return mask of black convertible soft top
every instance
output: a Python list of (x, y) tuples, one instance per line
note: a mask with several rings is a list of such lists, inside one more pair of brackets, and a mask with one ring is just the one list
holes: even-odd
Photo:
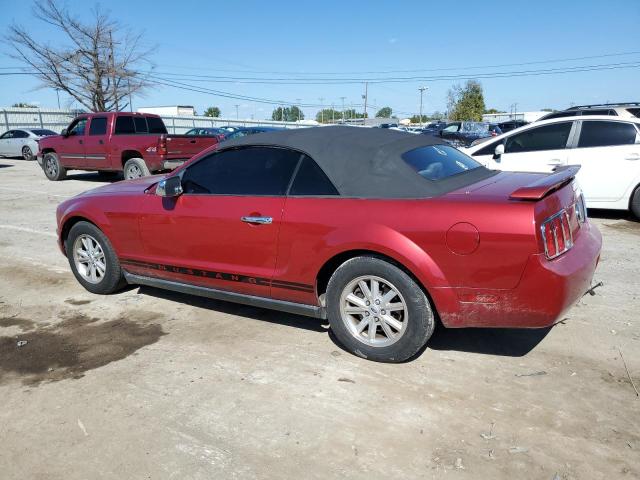
[(401, 158), (404, 153), (423, 146), (447, 144), (438, 138), (425, 135), (417, 135), (388, 129), (339, 126), (305, 128), (263, 133), (243, 137), (223, 143), (219, 151), (231, 148), (251, 146), (275, 146), (294, 149), (303, 152), (315, 160), (332, 182), (342, 196), (366, 198), (425, 198), (443, 194), (492, 176), (496, 173), (483, 167), (476, 168), (444, 179), (433, 181), (423, 178)]

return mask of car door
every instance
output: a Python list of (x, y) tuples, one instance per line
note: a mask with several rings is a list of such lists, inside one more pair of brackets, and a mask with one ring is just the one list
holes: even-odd
[(0, 155), (9, 156), (11, 155), (10, 150), (11, 152), (11, 143), (15, 130), (10, 130), (0, 135)]
[(184, 193), (176, 198), (165, 198), (150, 194), (144, 197), (139, 223), (141, 239), (145, 249), (143, 263), (123, 263), (127, 269), (142, 269), (142, 273), (176, 281), (252, 295), (270, 296), (270, 283), (275, 267), (278, 237), (286, 191), (301, 154), (287, 149), (268, 147), (246, 147), (215, 152), (195, 162), (181, 172)]
[(569, 163), (582, 165), (577, 177), (584, 191), (585, 199), (589, 202), (614, 202), (620, 200), (630, 188), (635, 185), (640, 177), (640, 137), (637, 126), (633, 122), (598, 120), (590, 120), (584, 117), (580, 122), (578, 143), (575, 148), (570, 150)]
[(8, 143), (9, 146), (8, 151), (8, 155), (16, 157), (22, 156), (22, 149), (28, 142), (29, 137), (29, 133), (23, 130), (14, 130), (12, 139)]
[(89, 120), (88, 133), (84, 138), (85, 168), (99, 170), (111, 168), (108, 161), (107, 148), (108, 148), (107, 133), (108, 120), (106, 116), (94, 116)]
[(86, 165), (85, 156), (85, 148), (84, 144), (86, 124), (88, 119), (85, 116), (74, 120), (67, 129), (67, 135), (62, 137), (59, 149), (58, 154), (62, 163), (65, 167), (83, 167)]
[(504, 153), (499, 156), (493, 156), (489, 162), (489, 168), (512, 171), (551, 172), (559, 166), (567, 164), (568, 156), (567, 144), (572, 135), (575, 122), (567, 121), (535, 127), (504, 137)]

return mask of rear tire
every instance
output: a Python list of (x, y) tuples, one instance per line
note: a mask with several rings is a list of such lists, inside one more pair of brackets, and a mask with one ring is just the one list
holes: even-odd
[(413, 357), (424, 347), (434, 331), (435, 323), (434, 314), (429, 300), (418, 284), (405, 272), (396, 266), (379, 258), (366, 256), (349, 259), (337, 269), (330, 279), (327, 288), (327, 311), (331, 329), (338, 341), (349, 351), (363, 358), (381, 362), (403, 362)]
[(30, 161), (34, 160), (34, 157), (30, 147), (26, 146), (25, 145), (22, 149), (22, 155), (25, 161)]
[(630, 209), (634, 216), (639, 220), (640, 220), (640, 184), (635, 190), (630, 203)]
[(126, 180), (139, 178), (151, 175), (151, 174), (146, 164), (143, 159), (139, 158), (130, 158), (125, 164), (123, 169), (124, 175), (124, 179)]
[(89, 222), (81, 221), (72, 226), (65, 242), (65, 250), (72, 272), (80, 284), (91, 293), (100, 294), (111, 294), (122, 288), (126, 284), (118, 258), (109, 240), (99, 228)]
[(47, 178), (52, 181), (56, 181), (65, 180), (67, 173), (66, 168), (62, 166), (56, 153), (45, 153), (43, 159), (43, 163), (42, 167)]

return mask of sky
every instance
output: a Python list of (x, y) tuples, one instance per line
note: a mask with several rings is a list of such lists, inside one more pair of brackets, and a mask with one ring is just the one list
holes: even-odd
[[(69, 0), (63, 3), (83, 20), (90, 21), (92, 5), (98, 4), (119, 22), (143, 33), (146, 46), (153, 49), (154, 79), (169, 78), (192, 87), (293, 104), (302, 104), (306, 118), (315, 116), (320, 104), (339, 109), (353, 105), (361, 112), (365, 81), (369, 79), (368, 91), (369, 115), (381, 106), (390, 106), (401, 118), (419, 112), (420, 86), (428, 87), (423, 96), (424, 112), (445, 111), (448, 89), (470, 78), (509, 73), (503, 78), (481, 78), (487, 108), (524, 111), (601, 102), (640, 101), (640, 0), (579, 1), (509, 0), (439, 2), (415, 1), (236, 1), (92, 0)], [(240, 118), (269, 118), (274, 105), (169, 87), (156, 84), (143, 95), (133, 97), (133, 107), (192, 104), (200, 113), (209, 106), (218, 106), (225, 117), (236, 118), (236, 107)], [(30, 76), (0, 75), (0, 108), (18, 102), (34, 103), (44, 108), (57, 106), (55, 90), (39, 88), (39, 80)], [(69, 43), (60, 34), (33, 18), (31, 1), (0, 0), (0, 35), (5, 36), (11, 23), (28, 26), (39, 42), (57, 45)], [(6, 40), (0, 43), (0, 72), (22, 65), (8, 55), (12, 54)], [(540, 70), (594, 66), (606, 65), (608, 69), (545, 75)], [(270, 83), (247, 83), (239, 78), (268, 79)], [(61, 96), (61, 107), (75, 106), (69, 97)], [(515, 71), (536, 71), (536, 75), (512, 76)], [(300, 79), (316, 79), (314, 84), (300, 84)]]

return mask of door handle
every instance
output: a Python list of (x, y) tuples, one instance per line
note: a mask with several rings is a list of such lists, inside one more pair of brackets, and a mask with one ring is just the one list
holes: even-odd
[(273, 220), (272, 217), (250, 216), (244, 216), (240, 218), (242, 222), (253, 224), (271, 224)]
[(627, 160), (633, 161), (640, 160), (640, 154), (636, 153), (633, 153), (628, 156), (624, 158)]
[(194, 140), (190, 140), (191, 145), (192, 144), (195, 144), (196, 142), (195, 138)]
[(102, 144), (103, 146), (104, 142), (103, 140), (99, 140), (98, 142), (101, 146)]
[(79, 140), (79, 144), (83, 144), (83, 140)]

